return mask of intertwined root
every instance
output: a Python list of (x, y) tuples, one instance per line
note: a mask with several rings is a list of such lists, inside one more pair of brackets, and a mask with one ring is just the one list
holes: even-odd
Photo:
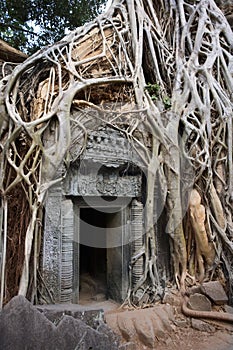
[[(24, 245), (24, 262), (19, 270), (20, 284), (19, 293), (36, 293), (40, 226), (41, 219), (38, 211), (43, 205), (47, 189), (64, 175), (69, 162), (78, 158), (85, 148), (88, 135), (93, 128), (104, 124), (122, 131), (140, 157), (143, 165), (149, 169), (147, 194), (153, 193), (145, 204), (147, 219), (144, 252), (144, 272), (139, 287), (148, 292), (151, 302), (158, 291), (157, 254), (157, 236), (154, 230), (155, 188), (162, 187), (167, 219), (165, 227), (171, 238), (171, 248), (175, 281), (184, 289), (187, 265), (187, 258), (196, 261), (191, 272), (201, 281), (206, 273), (206, 265), (210, 270), (213, 265), (211, 241), (215, 247), (216, 256), (215, 261), (216, 267), (223, 259), (231, 285), (233, 280), (232, 262), (232, 195), (233, 191), (232, 144), (232, 52), (233, 36), (227, 21), (213, 0), (187, 1), (115, 0), (109, 11), (92, 22), (66, 36), (62, 41), (35, 54), (15, 69), (13, 73), (2, 82), (0, 100), (2, 114), (1, 133), (1, 189), (4, 200), (8, 202), (10, 193), (18, 186), (23, 187), (24, 197), (19, 200), (28, 203), (30, 219), (26, 229), (19, 225), (17, 235), (24, 238), (19, 244)], [(197, 188), (202, 204), (193, 204), (191, 198), (189, 219), (194, 239), (190, 240), (183, 219), (187, 211), (184, 204), (193, 188)], [(7, 269), (9, 259), (2, 263), (6, 268), (6, 280), (11, 272)], [(75, 127), (77, 138), (72, 140), (72, 131)], [(58, 174), (58, 169), (63, 169), (63, 173)], [(35, 266), (30, 271), (30, 262)], [(29, 287), (34, 279), (34, 288)], [(150, 135), (150, 143), (145, 135)], [(10, 232), (11, 227), (4, 228)]]

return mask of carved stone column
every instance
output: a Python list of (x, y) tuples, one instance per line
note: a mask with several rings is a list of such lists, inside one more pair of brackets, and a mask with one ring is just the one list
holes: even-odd
[(62, 193), (61, 184), (56, 184), (58, 185), (52, 187), (48, 192), (48, 195), (45, 207), (45, 221), (44, 230), (43, 245), (42, 268), (42, 276), (44, 280), (45, 286), (45, 294), (49, 294), (53, 299), (52, 301), (57, 303), (60, 302), (60, 292), (61, 288), (60, 283), (61, 263), (60, 265), (61, 251), (61, 213)]
[[(143, 246), (143, 204), (138, 201), (135, 198), (132, 202), (131, 209), (131, 224), (132, 246), (132, 257), (137, 255), (139, 253)], [(143, 264), (143, 257), (141, 256), (140, 258), (136, 260), (132, 267), (132, 286), (134, 287), (138, 282), (142, 276), (144, 271)]]
[(68, 303), (72, 301), (73, 283), (73, 249), (74, 227), (74, 217), (73, 204), (71, 200), (66, 199), (62, 201), (61, 231), (62, 232), (61, 251), (61, 291), (60, 302)]

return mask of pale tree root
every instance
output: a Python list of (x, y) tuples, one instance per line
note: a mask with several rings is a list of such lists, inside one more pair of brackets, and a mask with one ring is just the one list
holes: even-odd
[[(168, 215), (164, 224), (171, 239), (172, 272), (178, 288), (184, 293), (188, 273), (202, 280), (214, 265), (224, 263), (228, 274), (229, 286), (233, 279), (232, 207), (231, 196), (233, 192), (232, 137), (232, 54), (233, 38), (231, 28), (213, 0), (189, 1), (115, 0), (108, 13), (71, 33), (60, 42), (35, 54), (15, 69), (0, 88), (0, 108), (2, 115), (1, 134), (1, 191), (5, 195), (22, 183), (26, 198), (31, 208), (30, 219), (21, 235), (25, 236), (24, 264), (20, 279), (19, 294), (28, 295), (30, 283), (35, 276), (39, 263), (34, 260), (34, 277), (30, 272), (33, 242), (37, 245), (37, 216), (32, 208), (38, 203), (43, 204), (43, 197), (50, 186), (61, 177), (65, 177), (69, 164), (76, 161), (86, 148), (88, 136), (99, 126), (108, 126), (124, 134), (143, 165), (152, 174), (148, 178), (148, 188), (151, 202), (147, 202), (146, 215), (145, 243), (135, 259), (145, 258), (144, 271), (139, 282), (128, 294), (132, 299), (138, 287), (151, 296), (160, 293), (160, 283), (157, 271), (157, 253), (160, 243), (157, 239), (157, 231), (153, 229), (153, 217), (156, 206), (153, 196), (156, 177), (161, 182), (164, 201)], [(183, 183), (187, 183), (185, 192), (191, 187), (199, 189), (201, 199), (193, 209), (189, 223), (193, 228), (187, 252), (186, 233), (183, 228)], [(193, 175), (193, 180), (188, 181), (189, 169)], [(187, 261), (191, 268), (187, 271)], [(3, 282), (10, 291), (10, 286)]]

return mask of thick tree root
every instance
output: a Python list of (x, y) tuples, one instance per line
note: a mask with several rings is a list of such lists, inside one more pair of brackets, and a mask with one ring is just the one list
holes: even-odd
[(185, 296), (183, 300), (181, 309), (185, 316), (196, 318), (201, 318), (217, 320), (227, 322), (233, 323), (233, 314), (223, 312), (207, 311), (199, 311), (190, 309), (187, 305), (188, 299), (189, 298)]
[[(9, 224), (7, 237), (15, 236), (23, 237), (19, 244), (24, 247), (21, 262), (17, 267), (21, 293), (28, 295), (36, 273), (37, 263), (33, 256), (33, 249), (40, 252), (40, 247), (34, 246), (38, 218), (34, 214), (43, 203), (48, 189), (57, 181), (65, 176), (70, 163), (77, 161), (86, 147), (88, 138), (93, 130), (106, 125), (122, 133), (148, 172), (145, 205), (145, 239), (141, 251), (145, 260), (143, 276), (136, 287), (151, 297), (152, 303), (160, 293), (161, 277), (169, 280), (171, 271), (178, 287), (184, 294), (187, 283), (187, 272), (202, 281), (211, 272), (214, 278), (219, 278), (223, 265), (230, 294), (233, 283), (233, 228), (232, 207), (233, 179), (232, 142), (233, 36), (229, 24), (213, 0), (188, 1), (184, 0), (114, 0), (109, 11), (88, 24), (67, 35), (62, 41), (38, 52), (17, 67), (7, 79), (0, 81), (0, 111), (3, 122), (0, 121), (0, 165), (1, 171), (0, 188), (2, 196), (7, 197), (18, 186), (22, 187), (24, 198), (30, 209), (27, 227), (21, 225), (22, 218), (18, 217), (17, 233)], [(163, 271), (164, 267), (158, 263), (157, 255), (161, 254), (162, 244), (159, 238), (164, 233), (170, 234), (172, 264), (170, 272)], [(194, 187), (199, 193), (197, 206), (193, 206), (187, 221), (191, 229), (184, 230), (183, 220), (188, 210), (188, 197)], [(18, 249), (7, 252), (5, 281), (13, 274), (9, 267), (11, 257)], [(155, 217), (163, 209), (165, 219), (159, 233)], [(14, 289), (3, 281), (2, 297)], [(141, 259), (141, 254), (136, 254), (131, 260)], [(129, 298), (137, 291), (133, 289)], [(31, 269), (32, 260), (35, 266)]]

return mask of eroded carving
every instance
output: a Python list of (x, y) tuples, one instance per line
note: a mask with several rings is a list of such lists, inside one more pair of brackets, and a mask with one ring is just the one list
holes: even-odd
[(79, 196), (103, 196), (136, 197), (140, 195), (141, 191), (141, 175), (129, 176), (120, 177), (117, 170), (113, 170), (112, 172), (104, 173), (105, 172), (97, 173), (90, 173), (86, 175), (80, 173), (78, 169), (76, 171), (72, 171), (72, 173), (68, 176), (64, 185), (64, 194), (68, 195)]
[(126, 139), (122, 133), (116, 130), (109, 128), (103, 128), (103, 129), (92, 132), (88, 139), (86, 150), (83, 155), (82, 159), (90, 160), (94, 162), (99, 162), (99, 163), (108, 167), (117, 167), (130, 161), (130, 162), (140, 166), (140, 160), (136, 152), (132, 147), (131, 143)]

